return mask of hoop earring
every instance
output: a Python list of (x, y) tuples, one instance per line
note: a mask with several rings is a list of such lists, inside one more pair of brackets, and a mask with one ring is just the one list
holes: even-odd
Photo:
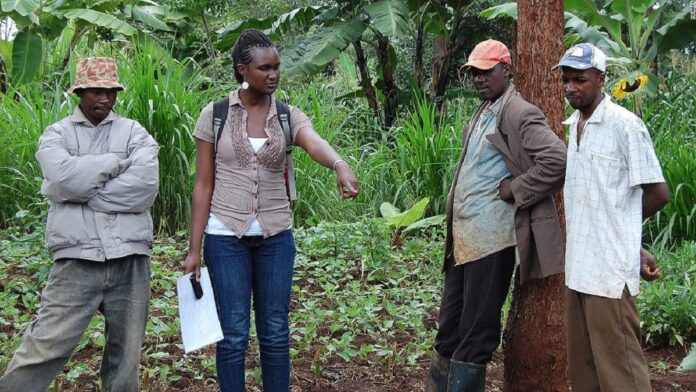
[(244, 81), (243, 82), (241, 85), (241, 88), (245, 90), (249, 88), (249, 86), (248, 82)]

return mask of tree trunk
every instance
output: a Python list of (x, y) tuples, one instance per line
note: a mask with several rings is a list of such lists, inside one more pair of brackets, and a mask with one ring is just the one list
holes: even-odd
[(433, 95), (437, 104), (437, 112), (440, 113), (444, 99), (442, 99), (449, 83), (449, 72), (454, 58), (459, 55), (462, 49), (465, 37), (467, 36), (463, 30), (462, 21), (465, 7), (460, 7), (455, 14), (452, 20), (452, 27), (446, 40), (444, 37), (436, 37), (433, 46), (433, 59), (432, 82)]
[(422, 86), (423, 68), (423, 50), (424, 28), (424, 21), (422, 17), (419, 17), (416, 39), (414, 65), (413, 74), (417, 88), (420, 90)]
[[(447, 51), (446, 38), (443, 36), (436, 36), (433, 41), (432, 58), (433, 56), (432, 65), (432, 72), (431, 79), (432, 93), (434, 97), (438, 96), (437, 92), (443, 78), (446, 80), (447, 70), (445, 70), (445, 62), (447, 62)], [(447, 69), (450, 68), (447, 63)], [(441, 75), (444, 71), (445, 75)]]
[[(530, 281), (521, 287), (517, 278), (513, 292), (513, 301), (508, 318), (504, 338), (505, 391), (568, 391), (567, 366), (564, 315), (564, 275), (560, 274), (548, 278)], [(545, 114), (554, 132), (565, 141), (565, 133), (561, 123), (564, 113), (559, 71), (550, 71), (563, 54), (563, 0), (529, 0), (518, 3), (518, 18), (516, 36), (514, 65), (516, 86), (524, 98), (541, 109)], [(563, 224), (563, 211), (561, 193), (555, 196), (560, 219)]]
[(396, 114), (398, 103), (398, 91), (394, 82), (393, 75), (393, 71), (390, 52), (390, 44), (387, 37), (377, 33), (375, 33), (378, 41), (378, 58), (382, 72), (383, 84), (384, 103), (383, 107), (384, 111), (384, 127), (390, 127), (396, 119)]
[(360, 39), (357, 39), (353, 44), (356, 54), (357, 64), (360, 76), (360, 85), (362, 88), (368, 103), (368, 105), (377, 118), (379, 116), (378, 109), (378, 104), (373, 86), (368, 72), (367, 63)]

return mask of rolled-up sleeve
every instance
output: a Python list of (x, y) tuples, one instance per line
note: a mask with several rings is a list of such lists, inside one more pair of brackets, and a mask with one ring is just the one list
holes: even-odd
[(626, 157), (628, 170), (629, 186), (639, 186), (643, 184), (659, 183), (665, 182), (659, 161), (656, 155), (651, 138), (647, 129), (642, 121), (636, 119), (633, 121), (629, 121), (625, 129), (626, 135), (624, 150)]

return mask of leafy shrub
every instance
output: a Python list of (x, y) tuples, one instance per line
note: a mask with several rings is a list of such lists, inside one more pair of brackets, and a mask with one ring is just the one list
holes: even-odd
[(678, 344), (682, 345), (689, 341), (696, 341), (696, 283), (693, 279), (696, 274), (696, 242), (683, 242), (680, 247), (673, 252), (658, 250), (655, 254), (658, 266), (661, 271), (661, 277), (656, 281), (642, 285), (637, 301), (637, 305), (641, 316), (643, 333), (647, 342), (659, 346)]

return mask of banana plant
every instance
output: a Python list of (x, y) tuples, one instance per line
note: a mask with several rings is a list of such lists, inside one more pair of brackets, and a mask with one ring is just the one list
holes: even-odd
[[(640, 88), (649, 93), (655, 91), (659, 82), (655, 69), (657, 57), (673, 49), (683, 49), (696, 42), (696, 20), (690, 18), (690, 4), (685, 4), (675, 10), (673, 5), (656, 0), (614, 0), (606, 2), (603, 7), (597, 7), (594, 0), (565, 0), (564, 4), (565, 8), (566, 30), (565, 42), (568, 47), (579, 42), (589, 42), (603, 50), (608, 56), (612, 71), (620, 76), (613, 84), (613, 94), (619, 99)], [(482, 15), (488, 18), (505, 17), (517, 18), (516, 3), (506, 3), (483, 11)], [(640, 113), (640, 102), (638, 96), (633, 93), (634, 111)]]
[[(4, 46), (11, 46), (12, 62), (4, 60), (4, 66), (10, 73), (13, 84), (21, 84), (34, 80), (45, 63), (54, 64), (58, 67), (64, 67), (68, 62), (71, 54), (78, 43), (86, 36), (89, 42), (94, 43), (100, 38), (115, 38), (130, 39), (141, 36), (147, 32), (172, 32), (174, 23), (187, 16), (149, 0), (139, 0), (126, 2), (113, 0), (90, 1), (80, 0), (51, 0), (43, 2), (36, 0), (1, 0), (1, 9), (0, 18), (10, 17), (19, 30), (14, 41), (0, 42)], [(50, 62), (45, 58), (50, 52), (51, 57)]]
[(421, 219), (429, 202), (429, 198), (423, 198), (410, 208), (402, 212), (396, 207), (390, 203), (386, 202), (382, 203), (380, 207), (380, 212), (384, 218), (384, 222), (393, 230), (392, 245), (400, 245), (403, 241), (403, 234), (408, 232), (417, 230), (440, 224), (445, 221), (445, 215), (440, 215), (432, 216), (427, 218)]
[[(300, 38), (283, 49), (284, 70), (289, 77), (306, 77), (321, 72), (327, 65), (335, 60), (352, 45), (359, 57), (364, 59), (363, 40), (376, 49), (379, 63), (379, 80), (377, 84), (382, 90), (385, 126), (390, 126), (396, 115), (398, 91), (393, 78), (393, 70), (396, 65), (396, 58), (389, 39), (405, 39), (411, 30), (408, 3), (400, 0), (381, 0), (377, 1), (357, 0), (337, 0), (333, 6), (299, 8), (288, 13), (263, 19), (252, 19), (234, 24), (219, 30), (219, 48), (224, 49), (231, 47), (241, 31), (247, 28), (263, 29), (271, 38), (277, 41), (287, 30), (302, 31)], [(367, 91), (375, 91), (365, 63), (358, 61), (365, 94), (371, 100)], [(370, 105), (376, 111), (376, 100), (372, 92), (372, 98), (375, 103)]]

